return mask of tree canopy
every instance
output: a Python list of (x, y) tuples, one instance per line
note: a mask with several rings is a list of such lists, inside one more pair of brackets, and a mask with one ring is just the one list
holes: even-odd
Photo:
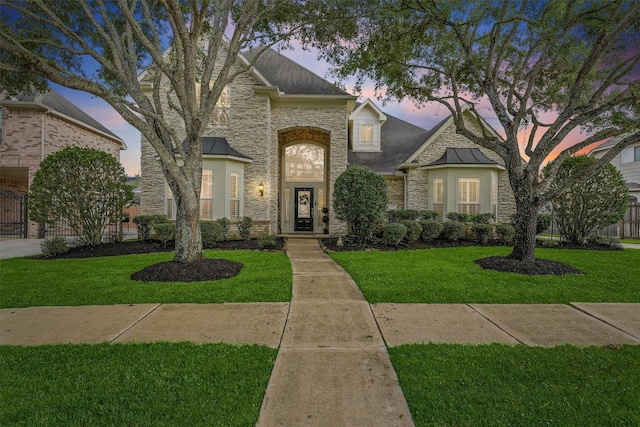
[[(49, 82), (90, 93), (105, 100), (128, 122), (137, 128), (157, 153), (164, 173), (177, 205), (176, 261), (197, 261), (203, 258), (199, 221), (199, 201), (202, 163), (201, 154), (202, 136), (217, 101), (226, 85), (251, 68), (251, 62), (238, 67), (238, 52), (259, 45), (264, 49), (278, 42), (286, 41), (298, 28), (290, 22), (304, 22), (304, 2), (289, 0), (41, 0), (0, 0), (0, 90), (10, 94), (44, 88)], [(184, 125), (178, 133), (169, 113), (177, 114)], [(162, 81), (169, 81), (171, 91), (160, 90)], [(144, 70), (148, 81), (142, 85), (138, 75)], [(186, 138), (189, 149), (182, 149)]]
[[(555, 197), (563, 189), (551, 185), (563, 160), (594, 143), (616, 136), (620, 141), (604, 157), (563, 182), (567, 186), (595, 172), (625, 147), (640, 140), (640, 2), (625, 0), (590, 1), (572, 0), (537, 1), (529, 0), (446, 0), (384, 0), (368, 2), (334, 0), (325, 2), (321, 13), (335, 17), (326, 24), (307, 33), (307, 42), (319, 48), (322, 56), (332, 63), (337, 76), (357, 75), (360, 82), (370, 78), (387, 98), (410, 99), (422, 106), (431, 102), (439, 103), (451, 113), (458, 132), (480, 146), (495, 151), (504, 160), (518, 208), (513, 258), (530, 262), (534, 257), (535, 217), (539, 209)], [(466, 126), (462, 116), (466, 108), (480, 118), (494, 115), (505, 138), (484, 131), (476, 134)], [(542, 165), (555, 155), (558, 159), (541, 180), (540, 173)], [(566, 147), (569, 132), (580, 133), (580, 141)]]

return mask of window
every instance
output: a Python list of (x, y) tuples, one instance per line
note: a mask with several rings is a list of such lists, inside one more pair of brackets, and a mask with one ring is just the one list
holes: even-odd
[(289, 146), (285, 148), (285, 182), (323, 182), (325, 165), (324, 161), (325, 153), (324, 148), (313, 144), (304, 143)]
[(637, 147), (629, 147), (622, 150), (620, 155), (621, 157), (621, 163), (627, 163), (636, 162), (640, 161), (640, 146), (635, 146)]
[(492, 201), (492, 212), (496, 220), (497, 220), (498, 216), (498, 181), (496, 178), (492, 178), (492, 195), (491, 193)]
[[(200, 215), (203, 220), (212, 220), (213, 204), (213, 170), (203, 170), (202, 173), (201, 189), (200, 204)], [(175, 219), (177, 210), (172, 192), (170, 188), (168, 188), (167, 205), (167, 217), (170, 219)]]
[(458, 178), (458, 213), (477, 214), (480, 212), (480, 178)]
[(229, 178), (229, 220), (239, 220), (240, 216), (240, 191), (239, 187), (240, 183), (239, 177), (240, 175), (238, 171), (231, 171)]
[(444, 178), (435, 178), (433, 181), (433, 210), (437, 212), (441, 219), (443, 215), (444, 195)]
[(230, 90), (228, 85), (223, 88), (212, 114), (211, 123), (215, 125), (229, 125), (230, 95)]
[(373, 143), (373, 125), (371, 124), (361, 124), (360, 127), (360, 144), (365, 145), (372, 145)]
[(205, 219), (208, 220), (212, 219), (213, 203), (213, 170), (203, 170), (202, 173), (201, 189), (200, 202), (200, 213), (201, 219)]

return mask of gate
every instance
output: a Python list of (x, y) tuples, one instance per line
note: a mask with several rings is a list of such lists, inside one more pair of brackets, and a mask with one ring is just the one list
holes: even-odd
[(28, 217), (27, 208), (27, 200), (28, 196), (26, 193), (22, 194), (0, 189), (0, 237), (12, 237), (27, 238)]

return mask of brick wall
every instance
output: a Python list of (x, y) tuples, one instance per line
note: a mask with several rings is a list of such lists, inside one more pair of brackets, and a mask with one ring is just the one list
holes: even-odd
[[(4, 106), (3, 111), (2, 141), (0, 145), (0, 167), (25, 168), (26, 181), (20, 181), (0, 179), (0, 188), (27, 191), (40, 164), (41, 160), (50, 154), (69, 146), (91, 147), (105, 151), (111, 154), (119, 160), (121, 147), (118, 142), (73, 123), (39, 109), (10, 109)], [(37, 224), (30, 221), (28, 233), (29, 237), (37, 237)]]

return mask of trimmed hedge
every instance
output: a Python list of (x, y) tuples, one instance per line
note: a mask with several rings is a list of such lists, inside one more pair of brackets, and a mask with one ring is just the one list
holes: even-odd
[(443, 228), (441, 234), (444, 239), (451, 241), (457, 241), (464, 236), (466, 225), (465, 223), (456, 221), (448, 221), (443, 224)]
[(407, 234), (407, 227), (400, 223), (389, 223), (385, 228), (383, 234), (383, 238), (386, 243), (392, 245), (398, 245)]
[(482, 244), (486, 244), (489, 238), (493, 238), (494, 234), (492, 225), (484, 223), (474, 223), (472, 227), (472, 231), (475, 235), (477, 241)]
[(176, 231), (176, 227), (175, 223), (166, 222), (168, 223), (159, 223), (154, 226), (154, 231), (157, 239), (162, 243), (165, 248), (170, 242), (175, 240)]
[(433, 240), (439, 236), (442, 231), (443, 226), (441, 222), (434, 220), (421, 220), (419, 222), (422, 227), (422, 232), (420, 236), (422, 240), (429, 241)]
[(215, 246), (216, 243), (224, 240), (224, 236), (222, 228), (218, 221), (202, 221), (200, 223), (203, 246), (208, 247)]
[(412, 242), (419, 239), (422, 232), (422, 226), (415, 220), (404, 220), (399, 222), (407, 228), (406, 236), (404, 237), (407, 242)]
[(502, 244), (509, 244), (512, 242), (515, 235), (515, 230), (513, 226), (509, 224), (501, 224), (496, 226), (495, 231), (496, 236)]

